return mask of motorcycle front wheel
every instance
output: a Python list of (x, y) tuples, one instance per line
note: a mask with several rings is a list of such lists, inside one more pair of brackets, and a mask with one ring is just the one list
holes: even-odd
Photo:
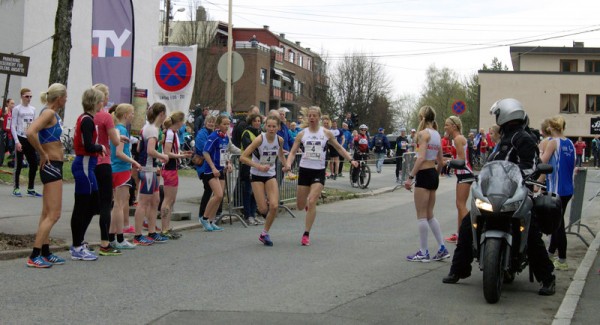
[(500, 298), (504, 277), (504, 272), (503, 267), (504, 263), (506, 245), (502, 239), (498, 238), (487, 238), (485, 245), (485, 250), (483, 258), (483, 286), (484, 296), (487, 302), (491, 304), (498, 302)]

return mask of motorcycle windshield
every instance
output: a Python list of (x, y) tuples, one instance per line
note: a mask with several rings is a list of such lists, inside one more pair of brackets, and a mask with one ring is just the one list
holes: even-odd
[(521, 172), (518, 166), (512, 162), (504, 161), (493, 161), (488, 163), (482, 168), (478, 177), (482, 193), (486, 197), (500, 197), (508, 198), (512, 197), (523, 180)]

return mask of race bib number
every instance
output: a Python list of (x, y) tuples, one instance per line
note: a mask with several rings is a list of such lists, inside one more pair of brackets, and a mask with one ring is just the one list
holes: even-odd
[(320, 141), (307, 141), (305, 145), (305, 157), (310, 160), (321, 160), (323, 152), (322, 147), (322, 145)]
[(32, 123), (33, 120), (31, 119), (27, 119), (29, 120), (24, 120), (23, 123), (23, 133), (27, 133), (26, 132)]
[(263, 152), (260, 158), (260, 164), (274, 165), (277, 157), (277, 152), (275, 151), (267, 151)]
[(220, 160), (219, 164), (221, 167), (225, 167), (229, 157), (227, 149), (226, 148), (224, 149), (220, 149)]
[(401, 149), (406, 149), (407, 147), (407, 142), (405, 141), (401, 141)]

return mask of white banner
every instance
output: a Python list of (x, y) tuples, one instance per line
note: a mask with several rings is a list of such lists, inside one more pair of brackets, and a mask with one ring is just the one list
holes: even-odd
[(187, 47), (165, 46), (158, 46), (153, 48), (154, 78), (153, 77), (154, 92), (154, 101), (164, 103), (167, 108), (169, 113), (175, 111), (182, 111), (187, 114), (189, 108), (194, 86), (197, 51), (197, 45)]

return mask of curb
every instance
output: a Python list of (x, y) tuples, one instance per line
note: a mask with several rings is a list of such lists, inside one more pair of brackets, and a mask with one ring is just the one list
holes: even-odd
[(577, 270), (558, 310), (554, 317), (552, 324), (555, 325), (567, 325), (571, 323), (575, 313), (590, 270), (593, 265), (600, 246), (600, 233), (597, 233), (594, 239), (590, 245), (585, 256), (584, 257)]

